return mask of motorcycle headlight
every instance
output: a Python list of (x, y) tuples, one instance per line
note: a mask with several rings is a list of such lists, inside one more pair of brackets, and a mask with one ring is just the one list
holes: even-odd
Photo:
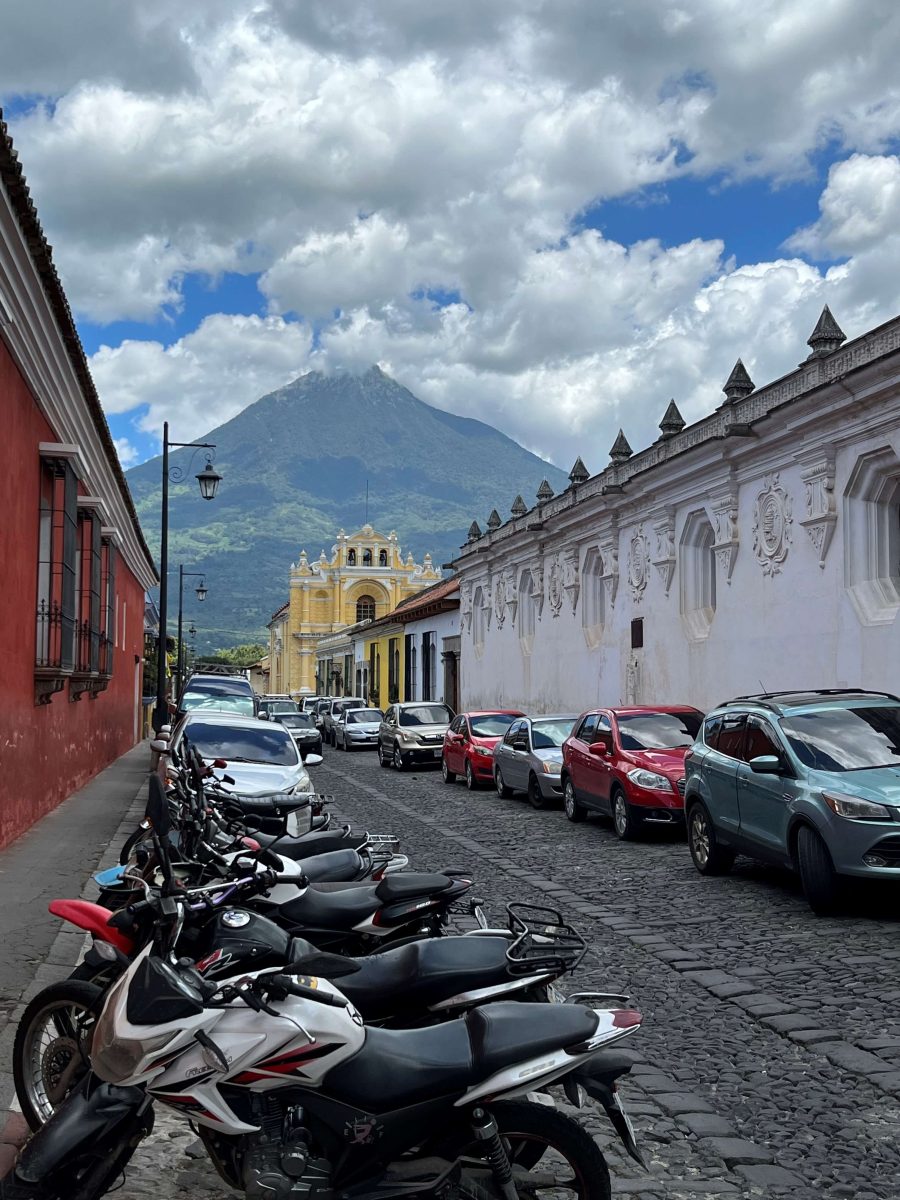
[(665, 776), (641, 768), (637, 768), (627, 773), (627, 777), (633, 784), (644, 789), (661, 790), (672, 790), (672, 786)]
[(159, 1051), (179, 1036), (176, 1029), (138, 1040), (132, 1040), (116, 1037), (115, 1013), (119, 993), (123, 986), (128, 987), (129, 980), (126, 975), (111, 992), (94, 1030), (91, 1048), (91, 1067), (95, 1074), (108, 1083), (119, 1084), (135, 1076), (139, 1071), (142, 1061)]
[(886, 806), (860, 798), (840, 793), (823, 793), (823, 798), (827, 806), (836, 814), (847, 819), (880, 821), (891, 820), (891, 812)]
[(542, 764), (543, 770), (546, 774), (557, 775), (561, 774), (562, 764), (561, 760), (544, 760)]

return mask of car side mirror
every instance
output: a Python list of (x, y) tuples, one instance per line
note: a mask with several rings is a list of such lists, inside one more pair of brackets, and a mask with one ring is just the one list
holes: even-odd
[(270, 720), (268, 712), (263, 711), (258, 714), (258, 719), (266, 721)]
[(781, 759), (775, 755), (762, 755), (751, 759), (748, 764), (754, 773), (765, 774), (774, 774), (779, 775), (784, 773), (784, 765)]
[(589, 753), (598, 757), (606, 757), (609, 752), (607, 745), (601, 741), (590, 745), (589, 748)]
[(324, 760), (323, 756), (313, 753), (309, 753), (304, 760), (305, 765), (310, 766), (320, 765)]
[(150, 742), (150, 748), (154, 751), (160, 754), (168, 754), (169, 750), (168, 739), (156, 738)]

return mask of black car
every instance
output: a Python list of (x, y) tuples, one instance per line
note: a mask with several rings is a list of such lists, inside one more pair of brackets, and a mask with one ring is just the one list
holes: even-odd
[(289, 731), (295, 742), (302, 758), (306, 758), (308, 753), (322, 754), (322, 738), (321, 733), (315, 726), (312, 713), (288, 712), (272, 712), (270, 716), (271, 720), (280, 723)]

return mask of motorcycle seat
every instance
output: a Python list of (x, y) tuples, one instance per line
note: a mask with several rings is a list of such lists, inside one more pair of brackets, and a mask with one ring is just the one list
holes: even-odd
[(378, 884), (376, 895), (385, 904), (392, 903), (416, 897), (436, 894), (444, 891), (453, 885), (453, 880), (442, 874), (430, 873), (410, 873), (406, 874), (398, 872), (387, 876)]
[(359, 854), (353, 848), (318, 854), (302, 861), (302, 871), (311, 882), (330, 882), (353, 881), (362, 869), (362, 861)]
[(423, 1014), (428, 1008), (452, 997), (509, 982), (506, 953), (508, 941), (498, 937), (471, 938), (451, 937), (425, 939), (355, 960), (358, 970), (339, 986), (367, 1021), (408, 1014)]
[(301, 895), (280, 906), (280, 921), (303, 928), (347, 932), (372, 915), (382, 906), (376, 894), (376, 885), (358, 885), (336, 890), (330, 885), (325, 885), (327, 890), (317, 891), (314, 883)]
[(280, 837), (276, 834), (257, 836), (256, 840), (264, 847), (272, 844), (277, 841), (276, 852), (295, 861), (301, 861), (316, 855), (346, 850), (360, 851), (366, 844), (366, 835), (347, 835), (325, 831), (319, 831), (295, 837), (290, 836)]
[(499, 1003), (471, 1010), (466, 1017), (418, 1030), (392, 1030), (368, 1027), (362, 1049), (328, 1073), (323, 1091), (331, 1098), (374, 1114), (394, 1111), (431, 1098), (459, 1094), (502, 1069), (580, 1043), (594, 1034), (599, 1020), (592, 1010), (575, 1005)]
[(260, 797), (232, 794), (227, 797), (225, 805), (231, 804), (250, 815), (285, 815), (310, 805), (311, 798), (307, 793), (296, 796), (286, 795), (282, 797), (264, 796)]

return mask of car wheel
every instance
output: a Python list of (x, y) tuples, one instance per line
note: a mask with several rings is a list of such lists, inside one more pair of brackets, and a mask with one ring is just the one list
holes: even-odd
[(387, 769), (392, 765), (391, 758), (385, 755), (381, 744), (379, 742), (377, 749), (379, 763), (381, 767)]
[(441, 771), (443, 782), (446, 784), (453, 784), (456, 780), (456, 774), (448, 769), (446, 758), (442, 758), (441, 765)]
[(803, 825), (798, 832), (797, 845), (797, 857), (800, 875), (807, 901), (815, 914), (822, 916), (834, 914), (839, 904), (840, 898), (839, 880), (829, 852), (822, 838), (813, 829)]
[(529, 778), (527, 793), (529, 802), (534, 809), (539, 810), (546, 808), (548, 803), (541, 790), (539, 781), (536, 775), (532, 773)]
[(576, 823), (584, 820), (586, 815), (584, 808), (577, 801), (573, 784), (570, 778), (566, 778), (564, 786), (564, 809), (566, 817), (571, 821)]
[(612, 808), (614, 829), (617, 836), (620, 840), (627, 841), (635, 840), (639, 834), (640, 819), (633, 807), (628, 802), (622, 790), (618, 788), (612, 793)]
[(714, 825), (704, 805), (698, 801), (690, 808), (687, 819), (688, 841), (691, 857), (698, 872), (705, 875), (727, 874), (732, 868), (736, 855), (733, 850), (719, 844)]
[(478, 786), (478, 782), (476, 781), (470, 761), (466, 760), (465, 765), (465, 780), (466, 786), (469, 791), (477, 790)]
[(514, 790), (505, 784), (500, 767), (496, 767), (494, 775), (495, 787), (498, 795), (503, 798), (509, 798), (513, 796)]
[(393, 765), (397, 770), (401, 771), (405, 770), (408, 764), (408, 761), (402, 753), (400, 749), (399, 745), (395, 745), (393, 753)]

